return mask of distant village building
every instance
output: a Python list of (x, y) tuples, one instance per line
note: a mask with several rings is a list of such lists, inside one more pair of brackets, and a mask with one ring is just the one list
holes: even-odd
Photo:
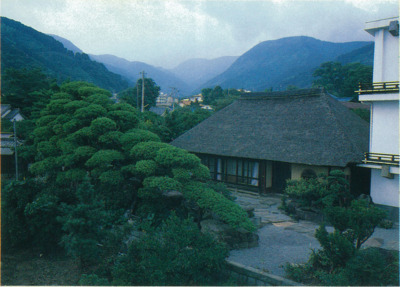
[(201, 109), (209, 110), (211, 110), (209, 111), (214, 110), (210, 105), (206, 105), (200, 104)]
[(159, 107), (172, 107), (176, 102), (176, 105), (179, 101), (173, 97), (169, 95), (162, 92), (161, 92), (159, 96), (157, 97), (156, 102), (156, 106)]
[(206, 105), (202, 104), (203, 100), (203, 98), (202, 94), (197, 94), (199, 95), (195, 95), (188, 98), (183, 99), (179, 102), (179, 106), (182, 107), (190, 106), (191, 104), (195, 103), (199, 104), (199, 105), (201, 109), (210, 110), (214, 110), (210, 105)]
[(371, 104), (370, 137), (369, 152), (365, 154), (364, 167), (371, 168), (371, 195), (373, 202), (384, 206), (391, 212), (393, 217), (398, 219), (399, 197), (399, 17), (374, 21), (366, 23), (366, 31), (373, 36), (375, 41), (374, 54), (373, 81), (372, 86), (360, 84), (359, 96), (359, 100), (363, 102)]
[(1, 104), (1, 119), (3, 120), (14, 121), (20, 121), (24, 120), (24, 118), (19, 109), (12, 109), (10, 105), (8, 104)]
[(287, 179), (315, 176), (321, 173), (327, 174), (334, 169), (342, 169), (351, 182), (352, 188), (357, 188), (369, 193), (369, 171), (357, 166), (363, 159), (368, 147), (369, 129), (368, 124), (339, 102), (320, 89), (306, 89), (281, 92), (255, 93), (244, 93), (241, 98), (202, 122), (173, 141), (172, 145), (185, 149), (196, 154), (209, 169), (213, 179), (246, 189), (259, 192), (282, 191)]
[(199, 95), (190, 96), (192, 97), (182, 99), (179, 103), (179, 106), (183, 107), (191, 105), (193, 103), (201, 103), (203, 102), (203, 98), (202, 94), (197, 94)]
[(191, 101), (194, 102), (200, 103), (203, 102), (203, 98), (202, 94), (197, 94), (199, 95), (195, 95), (191, 97), (190, 98)]
[[(0, 133), (0, 151), (1, 161), (2, 177), (10, 177), (14, 175), (15, 171), (15, 161), (14, 152), (15, 142), (13, 133)], [(18, 109), (12, 109), (9, 104), (1, 104), (1, 120), (4, 121), (16, 122), (24, 120), (23, 116)], [(22, 142), (18, 141), (16, 143), (18, 147)]]
[(192, 101), (189, 99), (183, 99), (179, 102), (179, 106), (181, 107), (185, 107), (188, 106), (192, 104)]

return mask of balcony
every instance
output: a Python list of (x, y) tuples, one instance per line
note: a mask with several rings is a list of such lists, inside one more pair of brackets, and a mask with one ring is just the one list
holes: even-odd
[(399, 164), (399, 160), (400, 156), (398, 155), (393, 154), (373, 153), (365, 153), (365, 159), (362, 161), (366, 164), (370, 164), (389, 165), (393, 165), (398, 166)]
[(385, 82), (365, 83), (359, 83), (359, 90), (355, 91), (356, 92), (360, 95), (367, 94), (389, 93), (398, 93), (399, 91), (399, 81), (392, 81), (390, 82)]

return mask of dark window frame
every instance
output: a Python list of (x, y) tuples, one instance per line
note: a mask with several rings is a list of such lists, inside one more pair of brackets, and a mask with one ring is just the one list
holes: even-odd
[[(242, 185), (244, 186), (259, 187), (260, 181), (260, 161), (243, 158), (216, 156), (203, 154), (199, 156), (203, 164), (209, 168), (210, 170), (210, 175), (213, 180), (220, 181), (230, 184)], [(232, 160), (235, 161), (235, 175), (228, 173), (228, 160)], [(252, 173), (253, 173), (254, 165), (258, 163), (258, 173), (255, 178)], [(221, 172), (218, 172), (218, 159), (221, 163)], [(258, 181), (256, 185), (250, 184), (254, 180)], [(211, 171), (211, 161), (214, 167), (214, 172)], [(239, 165), (241, 165), (241, 174), (239, 174)], [(220, 179), (217, 178), (220, 177)]]

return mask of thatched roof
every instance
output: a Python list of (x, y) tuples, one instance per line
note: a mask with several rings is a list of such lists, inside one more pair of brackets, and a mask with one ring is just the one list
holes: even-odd
[(185, 149), (191, 152), (237, 157), (269, 160), (312, 165), (345, 167), (348, 163), (362, 162), (364, 152), (368, 152), (369, 125), (355, 114), (327, 94), (321, 89), (306, 89), (281, 92), (261, 93), (252, 93), (244, 94), (240, 99), (223, 109), (182, 135), (172, 142), (172, 145)]

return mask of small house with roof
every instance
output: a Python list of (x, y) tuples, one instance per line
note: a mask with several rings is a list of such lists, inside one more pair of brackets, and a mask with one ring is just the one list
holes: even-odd
[(20, 110), (18, 109), (12, 109), (10, 105), (8, 104), (1, 104), (1, 119), (3, 120), (14, 121), (19, 121), (24, 120), (24, 118), (20, 112)]
[(321, 89), (305, 89), (280, 92), (258, 93), (244, 93), (239, 99), (202, 122), (176, 139), (171, 144), (197, 154), (209, 169), (213, 179), (246, 189), (262, 193), (272, 191), (282, 191), (287, 179), (296, 179), (315, 176), (321, 173), (327, 174), (334, 169), (342, 169), (351, 181), (352, 185), (364, 185), (368, 194), (369, 182), (369, 173), (355, 165), (362, 162), (364, 154), (368, 149), (369, 127), (366, 122)]
[[(15, 143), (18, 147), (21, 143), (19, 140), (15, 142), (14, 135), (11, 133), (0, 133), (1, 137), (0, 138), (0, 149), (1, 163), (2, 177), (7, 177), (11, 175), (15, 170), (15, 160), (14, 153)], [(24, 120), (24, 118), (21, 113), (19, 109), (14, 109), (8, 104), (1, 104), (1, 120), (4, 125), (4, 121), (16, 122)]]

